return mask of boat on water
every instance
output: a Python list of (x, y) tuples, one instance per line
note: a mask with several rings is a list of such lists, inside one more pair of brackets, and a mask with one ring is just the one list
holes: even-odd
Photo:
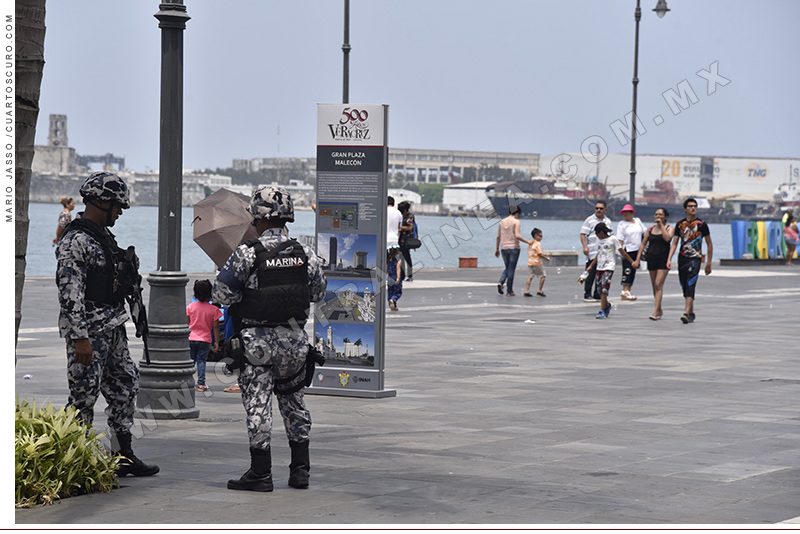
[(793, 208), (796, 213), (800, 206), (800, 183), (797, 182), (781, 184), (775, 189), (773, 195), (774, 201), (777, 205), (780, 211), (785, 211), (789, 208)]
[[(583, 220), (593, 213), (593, 206), (597, 200), (605, 200), (608, 206), (608, 214), (613, 219), (624, 205), (629, 203), (629, 199), (610, 195), (605, 184), (595, 180), (587, 180), (583, 182), (536, 178), (529, 180), (499, 182), (486, 187), (486, 194), (496, 212), (505, 217), (510, 206), (520, 206), (522, 218), (577, 220)], [(670, 219), (676, 221), (683, 217), (684, 213), (681, 199), (669, 180), (659, 180), (650, 187), (643, 188), (635, 203), (636, 216), (645, 221), (652, 221), (657, 208), (666, 208), (670, 214)], [(705, 221), (715, 223), (729, 221), (735, 216), (721, 207), (713, 206), (707, 198), (695, 197), (698, 202), (698, 217)]]

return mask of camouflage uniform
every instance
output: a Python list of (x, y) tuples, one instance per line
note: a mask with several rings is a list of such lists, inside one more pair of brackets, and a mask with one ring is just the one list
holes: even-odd
[[(282, 378), (296, 373), (304, 364), (308, 349), (308, 337), (304, 329), (298, 328), (247, 326), (255, 323), (244, 319), (242, 336), (245, 353), (245, 363), (239, 378), (243, 401), (247, 416), (247, 428), (251, 448), (266, 449), (270, 446), (272, 424), (271, 399), (275, 376)], [(212, 300), (224, 305), (230, 305), (242, 301), (242, 288), (258, 289), (257, 273), (253, 270), (256, 254), (254, 248), (241, 245), (236, 250), (219, 273), (212, 294)], [(310, 414), (305, 405), (302, 390), (290, 395), (276, 395), (288, 439), (292, 442), (308, 441), (311, 424)], [(311, 302), (319, 302), (324, 296), (327, 283), (321, 269), (322, 261), (310, 248), (302, 246), (308, 258), (307, 271)], [(269, 228), (258, 238), (267, 251), (290, 239), (286, 228)]]
[[(105, 267), (107, 261), (103, 247), (93, 238), (84, 232), (70, 229), (62, 237), (57, 246), (56, 255), (58, 263), (56, 277), (60, 304), (59, 327), (60, 336), (65, 338), (68, 362), (68, 378), (70, 393), (67, 406), (75, 406), (83, 420), (89, 425), (93, 423), (94, 405), (99, 393), (103, 394), (108, 404), (106, 411), (109, 425), (115, 432), (128, 430), (133, 425), (134, 402), (138, 389), (138, 371), (130, 355), (125, 327), (128, 316), (122, 303), (115, 305), (97, 303), (85, 299), (87, 271)], [(87, 366), (75, 361), (75, 339), (89, 338), (93, 351), (91, 364)]]

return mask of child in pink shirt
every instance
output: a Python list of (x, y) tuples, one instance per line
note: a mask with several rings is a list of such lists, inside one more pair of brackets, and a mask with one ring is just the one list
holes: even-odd
[(206, 364), (208, 356), (210, 350), (218, 350), (217, 342), (220, 338), (219, 319), (223, 315), (221, 309), (208, 302), (211, 298), (212, 284), (208, 279), (196, 281), (194, 285), (194, 295), (197, 301), (189, 304), (186, 309), (187, 323), (191, 329), (189, 338), (191, 359), (196, 362), (198, 375), (196, 388), (201, 391), (205, 391), (209, 389), (206, 383)]

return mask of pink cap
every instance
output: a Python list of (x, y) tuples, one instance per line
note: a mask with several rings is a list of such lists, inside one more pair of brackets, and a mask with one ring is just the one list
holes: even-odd
[(634, 213), (635, 213), (635, 211), (633, 207), (629, 204), (627, 204), (623, 206), (623, 207), (619, 212), (620, 214), (626, 211), (630, 211)]

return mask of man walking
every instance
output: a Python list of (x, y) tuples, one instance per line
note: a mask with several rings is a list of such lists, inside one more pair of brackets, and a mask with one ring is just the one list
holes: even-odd
[(667, 262), (667, 269), (671, 269), (671, 261), (680, 240), (680, 250), (678, 258), (678, 269), (679, 279), (685, 300), (685, 312), (680, 319), (682, 323), (687, 324), (695, 321), (695, 316), (693, 304), (695, 297), (695, 287), (699, 277), (701, 262), (703, 261), (702, 246), (704, 239), (707, 245), (707, 254), (705, 260), (705, 275), (711, 274), (712, 266), (713, 247), (708, 226), (705, 222), (697, 218), (697, 201), (693, 198), (687, 198), (683, 204), (686, 217), (676, 224), (675, 231)]
[[(218, 274), (212, 295), (216, 304), (231, 305), (230, 311), (239, 327), (244, 353), (244, 360), (239, 379), (246, 416), (251, 466), (240, 478), (228, 480), (227, 488), (237, 490), (272, 491), (271, 433), (272, 429), (271, 398), (276, 379), (282, 380), (303, 375), (309, 348), (308, 339), (304, 327), (309, 315), (309, 304), (323, 299), (327, 283), (322, 270), (322, 260), (309, 248), (289, 237), (286, 223), (295, 221), (292, 199), (285, 189), (263, 185), (253, 193), (249, 209), (260, 237), (246, 242), (237, 248)], [(309, 436), (311, 420), (301, 388), (291, 393), (276, 395), (291, 451), (289, 487), (306, 488), (309, 484)]]
[(399, 234), (403, 219), (403, 215), (395, 206), (395, 200), (392, 196), (388, 196), (387, 203), (387, 249), (393, 247), (399, 247)]
[(65, 228), (56, 250), (57, 263), (56, 282), (59, 292), (59, 333), (66, 341), (68, 383), (70, 392), (67, 406), (75, 406), (80, 419), (88, 426), (92, 426), (95, 403), (101, 392), (107, 403), (106, 410), (113, 448), (120, 452), (118, 475), (150, 476), (159, 472), (159, 466), (145, 464), (133, 454), (131, 428), (133, 424), (135, 398), (139, 388), (139, 372), (130, 355), (125, 324), (128, 317), (124, 307), (124, 297), (132, 295), (138, 272), (138, 259), (118, 247), (114, 235), (108, 230), (130, 205), (128, 188), (122, 179), (110, 172), (93, 172), (79, 189), (86, 208)]
[(611, 221), (606, 215), (606, 211), (607, 205), (605, 200), (599, 200), (595, 202), (594, 213), (585, 219), (580, 232), (580, 238), (585, 258), (585, 269), (587, 269), (588, 275), (584, 283), (584, 302), (595, 302), (601, 300), (600, 289), (595, 283), (596, 273), (596, 264), (591, 263), (597, 255), (598, 245), (598, 239), (595, 232), (595, 228), (599, 223), (604, 222), (607, 227), (611, 227)]

